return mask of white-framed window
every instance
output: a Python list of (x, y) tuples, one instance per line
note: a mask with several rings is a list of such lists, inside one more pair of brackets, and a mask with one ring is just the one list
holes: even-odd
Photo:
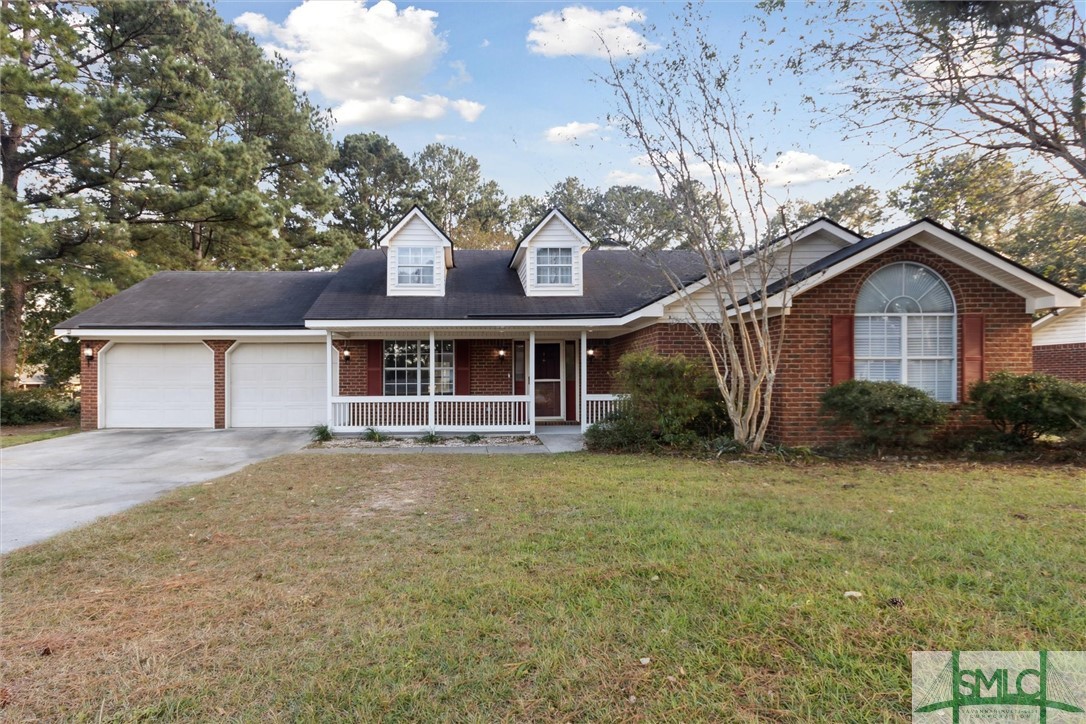
[(949, 287), (939, 275), (925, 266), (911, 262), (897, 262), (879, 269), (866, 280), (858, 293), (855, 314), (854, 353), (855, 375), (857, 379), (900, 382), (923, 390), (939, 401), (954, 402), (956, 398), (956, 313), (954, 299)]
[(434, 278), (435, 253), (433, 249), (429, 247), (400, 247), (397, 252), (397, 284), (402, 285), (434, 285)]
[(536, 249), (536, 283), (542, 285), (571, 285), (573, 281), (573, 260), (572, 256), (573, 250), (569, 248), (551, 247), (544, 247)]
[[(429, 394), (429, 340), (385, 340), (384, 345), (383, 373), (384, 377), (384, 395), (389, 396), (420, 396)], [(454, 344), (452, 340), (436, 340), (435, 345), (434, 375), (435, 379), (435, 395), (451, 395), (454, 391)]]

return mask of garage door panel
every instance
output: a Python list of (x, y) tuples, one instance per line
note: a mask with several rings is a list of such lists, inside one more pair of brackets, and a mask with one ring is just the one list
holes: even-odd
[(106, 427), (214, 427), (213, 385), (214, 381), (212, 351), (202, 344), (125, 344), (112, 345), (103, 355), (103, 369), (104, 423)]
[(290, 343), (286, 344), (253, 344), (240, 344), (230, 355), (230, 426), (235, 427), (307, 427), (325, 422), (327, 389), (325, 347), (321, 344)]

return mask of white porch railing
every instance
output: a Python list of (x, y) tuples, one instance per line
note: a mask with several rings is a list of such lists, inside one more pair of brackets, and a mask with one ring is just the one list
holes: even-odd
[(605, 418), (608, 414), (617, 409), (623, 404), (624, 396), (620, 395), (604, 394), (590, 394), (586, 396), (586, 419), (584, 422), (585, 426), (591, 425)]
[(431, 398), (427, 396), (383, 397), (332, 397), (332, 428), (333, 432), (360, 432), (371, 428), (383, 432), (421, 432), (429, 430), (432, 418), (434, 432), (530, 432), (529, 398), (525, 396), (443, 396)]

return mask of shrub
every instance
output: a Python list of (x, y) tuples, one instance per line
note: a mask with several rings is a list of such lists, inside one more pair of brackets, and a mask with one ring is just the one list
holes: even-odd
[(433, 431), (429, 431), (418, 438), (421, 443), (428, 445), (442, 444), (443, 438)]
[(1086, 384), (1076, 383), (1041, 373), (1018, 375), (1008, 372), (996, 372), (987, 380), (979, 382), (971, 388), (970, 395), (974, 408), (981, 412), (1002, 434), (1015, 438), (1023, 443), (1028, 443), (1045, 434), (1064, 436), (1086, 428)]
[(387, 441), (390, 437), (371, 427), (366, 429), (363, 438), (367, 441), (377, 443)]
[(79, 403), (56, 391), (44, 389), (30, 389), (26, 390), (4, 390), (0, 395), (0, 425), (20, 425), (38, 423), (63, 421), (77, 415), (79, 411)]
[(711, 377), (703, 367), (681, 356), (669, 357), (646, 352), (623, 355), (616, 378), (627, 397), (622, 407), (588, 429), (585, 440), (589, 449), (622, 451), (647, 450), (662, 447), (690, 447), (702, 438), (719, 435), (723, 426), (720, 416), (719, 394)]
[(314, 441), (319, 442), (327, 442), (333, 440), (333, 435), (330, 427), (326, 424), (321, 424), (313, 427), (311, 430), (311, 434)]
[(934, 428), (946, 420), (948, 407), (937, 401), (921, 390), (895, 382), (877, 382), (861, 380), (850, 380), (829, 388), (820, 397), (822, 414), (829, 415), (835, 425), (847, 424), (855, 428), (864, 442), (877, 447), (918, 445), (928, 441)]
[(481, 442), (483, 438), (480, 434), (472, 432), (462, 439), (469, 444), (473, 444)]

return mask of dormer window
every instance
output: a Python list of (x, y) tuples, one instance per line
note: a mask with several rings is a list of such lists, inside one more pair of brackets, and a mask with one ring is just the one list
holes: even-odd
[(543, 247), (536, 250), (536, 283), (542, 285), (571, 285), (573, 281), (573, 257), (571, 248)]
[(398, 257), (398, 270), (397, 281), (398, 285), (429, 286), (434, 285), (434, 276), (435, 254), (433, 249), (429, 247), (399, 247), (397, 251)]

